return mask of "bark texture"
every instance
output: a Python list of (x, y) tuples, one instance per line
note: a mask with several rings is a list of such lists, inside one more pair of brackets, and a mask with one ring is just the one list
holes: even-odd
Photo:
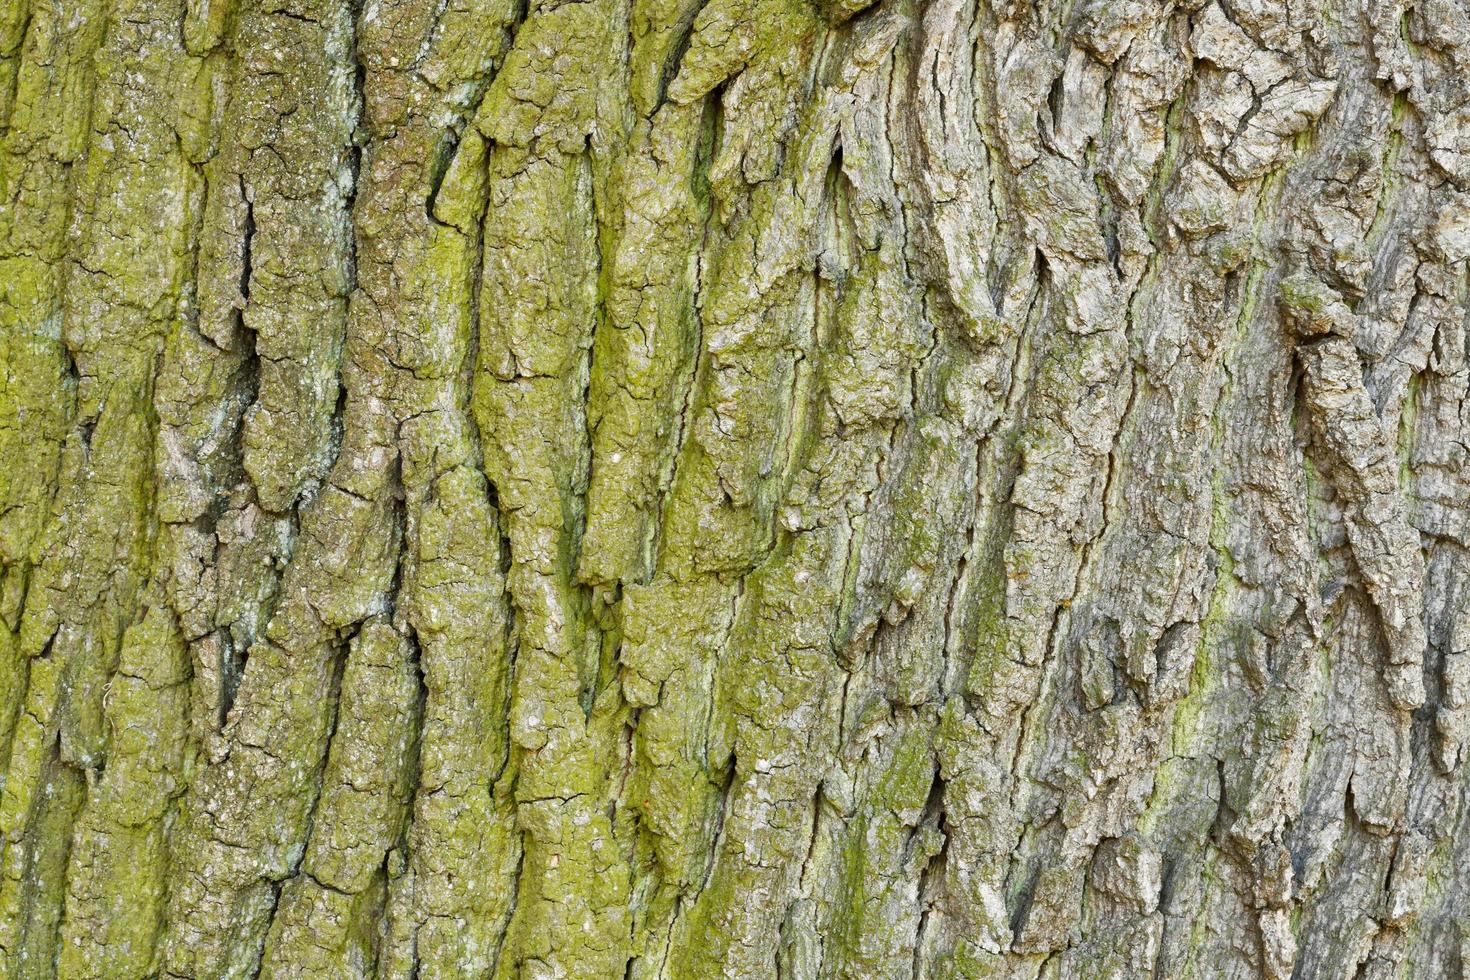
[(1446, 0), (0, 0), (0, 978), (1072, 978), (1461, 978), (1470, 950), (1470, 390), (1466, 306), (1470, 227), (1470, 5)]

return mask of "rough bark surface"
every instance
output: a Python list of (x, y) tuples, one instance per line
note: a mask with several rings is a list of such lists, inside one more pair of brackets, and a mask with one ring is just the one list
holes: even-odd
[(1470, 949), (1470, 387), (1466, 309), (1470, 227), (1470, 5), (1441, 0), (0, 0), (0, 978), (1317, 978), (1462, 977)]

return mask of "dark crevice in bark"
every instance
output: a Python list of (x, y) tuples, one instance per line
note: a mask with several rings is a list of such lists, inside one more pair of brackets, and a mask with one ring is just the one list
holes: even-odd
[(519, 849), (516, 869), (510, 880), (511, 892), (503, 918), (503, 923), (487, 976), (494, 977), (502, 975), (500, 964), (506, 950), (506, 945), (510, 937), (510, 926), (514, 922), (522, 884), (526, 849), (524, 845)]
[(253, 272), (253, 246), (256, 229), (254, 213), (254, 193), (246, 184), (243, 176), (238, 176), (241, 199), (245, 207), (241, 245), (241, 271), (239, 283), (239, 291), (241, 306), (238, 311), (242, 332), (244, 328), (243, 319), (244, 308), (249, 305), (251, 284)]
[(658, 566), (670, 494), (675, 484), (691, 428), (691, 416), (698, 405), (699, 393), (709, 369), (704, 353), (704, 331), (701, 311), (704, 299), (706, 262), (718, 246), (712, 239), (716, 210), (709, 178), (711, 164), (718, 154), (723, 130), (723, 99), (727, 83), (721, 83), (706, 96), (700, 124), (698, 150), (690, 179), (701, 208), (701, 234), (694, 265), (694, 281), (687, 310), (689, 333), (684, 349), (686, 361), (676, 374), (674, 398), (678, 414), (673, 436), (659, 459), (658, 489), (646, 534), (647, 578), (651, 578)]
[(1024, 876), (1016, 892), (1008, 904), (1010, 905), (1009, 928), (1012, 939), (1012, 947), (1015, 948), (1020, 936), (1026, 925), (1034, 901), (1038, 883), (1042, 872), (1041, 866), (1034, 861), (1028, 861), (1024, 872)]
[(1228, 801), (1228, 788), (1225, 761), (1216, 757), (1216, 812), (1211, 825), (1210, 838), (1218, 849), (1226, 853), (1232, 853), (1230, 832), (1235, 820), (1235, 814)]
[(220, 680), (220, 699), (217, 724), (220, 729), (224, 727), (234, 703), (248, 660), (249, 650), (245, 644), (236, 644), (229, 630), (219, 630), (221, 648), (218, 667)]
[(922, 975), (923, 960), (931, 926), (931, 918), (944, 890), (949, 860), (949, 849), (953, 831), (946, 822), (945, 797), (948, 785), (939, 762), (933, 759), (934, 773), (919, 823), (910, 836), (907, 846), (912, 849), (922, 829), (932, 828), (940, 834), (940, 845), (937, 851), (924, 862), (915, 884), (915, 898), (919, 907), (919, 916), (914, 935), (913, 946), (912, 977), (916, 980)]
[[(24, 19), (17, 33), (18, 41), (12, 50), (0, 53), (0, 64), (12, 58), (19, 62), (27, 48), (31, 27), (34, 21), (34, 12), (27, 3)], [(11, 128), (11, 119), (19, 89), (21, 74), (21, 66), (18, 62), (9, 83), (7, 96), (4, 102), (6, 112), (0, 119), (0, 138), (8, 135)]]
[(724, 773), (718, 788), (719, 803), (714, 824), (708, 837), (710, 841), (704, 872), (697, 888), (681, 893), (678, 907), (672, 919), (671, 934), (676, 930), (679, 923), (698, 901), (700, 897), (708, 888), (713, 878), (716, 867), (722, 857), (726, 827), (734, 801), (738, 768), (736, 756), (732, 753), (726, 761)]
[(322, 695), (322, 702), (329, 713), (326, 735), (306, 788), (311, 798), (307, 806), (305, 820), (298, 838), (299, 843), (283, 877), (265, 879), (272, 893), (272, 900), (259, 933), (259, 943), (254, 952), (252, 977), (258, 976), (263, 966), (263, 953), (274, 926), (285, 884), (301, 875), (303, 862), (311, 844), (317, 812), (324, 790), (323, 782), (341, 714), (342, 683), (352, 643), (358, 635), (361, 624), (357, 624), (332, 644), (329, 685)]
[[(431, 225), (443, 224), (435, 217), (434, 210), (444, 180), (469, 128), (473, 126), (476, 114), (500, 67), (493, 63), (476, 72), (468, 83), (470, 91), (464, 98), (456, 101), (453, 119), (441, 130), (435, 153), (426, 168), (428, 191), (425, 197), (425, 213)], [(502, 61), (506, 52), (512, 50), (519, 31), (529, 14), (530, 0), (516, 0), (515, 8), (508, 23), (502, 23), (503, 40), (494, 58)], [(433, 26), (426, 36), (423, 47), (412, 69), (417, 76), (423, 59), (427, 57), (438, 34), (442, 16), (450, 0), (439, 0)]]
[(674, 43), (670, 45), (660, 73), (657, 95), (650, 117), (666, 104), (668, 88), (677, 75), (692, 38), (694, 22), (707, 5), (710, 0), (699, 0), (670, 27), (676, 34)]

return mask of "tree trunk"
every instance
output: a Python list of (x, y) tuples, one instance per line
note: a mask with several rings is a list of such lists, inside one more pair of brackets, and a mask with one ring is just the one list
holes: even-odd
[(383, 0), (0, 0), (0, 978), (299, 977), (461, 978), (1460, 978), (1470, 951), (1470, 368), (1466, 353), (1470, 199), (1470, 7), (1446, 0)]

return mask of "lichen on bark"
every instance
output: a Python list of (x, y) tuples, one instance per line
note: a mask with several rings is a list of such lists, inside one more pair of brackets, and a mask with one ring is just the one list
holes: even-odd
[(1455, 0), (706, 0), (0, 0), (0, 979), (302, 977), (750, 978), (1461, 977), (1470, 952), (1470, 461), (1464, 435), (1470, 404), (1470, 10)]

